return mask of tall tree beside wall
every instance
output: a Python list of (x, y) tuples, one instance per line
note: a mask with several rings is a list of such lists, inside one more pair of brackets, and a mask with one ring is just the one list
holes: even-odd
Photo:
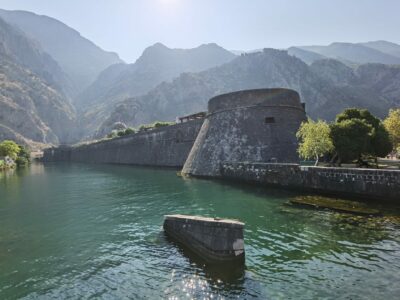
[(334, 149), (333, 143), (331, 139), (330, 132), (330, 127), (326, 122), (319, 120), (316, 122), (310, 119), (306, 122), (303, 122), (300, 127), (296, 135), (299, 140), (299, 145), (298, 152), (301, 158), (306, 159), (315, 159), (315, 165), (319, 165), (318, 164), (320, 157), (333, 151)]

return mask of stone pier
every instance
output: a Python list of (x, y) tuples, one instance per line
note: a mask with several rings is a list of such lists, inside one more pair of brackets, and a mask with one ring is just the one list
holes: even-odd
[(236, 261), (239, 262), (244, 262), (245, 255), (243, 230), (244, 228), (244, 223), (234, 220), (182, 215), (166, 215), (164, 222), (164, 229), (167, 234), (179, 242), (210, 263), (219, 263)]

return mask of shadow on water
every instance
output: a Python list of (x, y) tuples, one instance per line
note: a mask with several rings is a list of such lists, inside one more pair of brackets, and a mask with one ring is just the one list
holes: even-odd
[(189, 264), (197, 267), (201, 269), (210, 285), (210, 286), (221, 285), (227, 288), (232, 285), (233, 285), (237, 288), (241, 286), (244, 289), (243, 285), (245, 280), (245, 271), (246, 267), (244, 262), (235, 262), (213, 263), (209, 263), (201, 257), (195, 253), (181, 242), (175, 240), (169, 236), (164, 232), (160, 232), (160, 239), (162, 239), (167, 243), (177, 248), (179, 254), (188, 259)]
[[(238, 297), (245, 295), (247, 298), (250, 294), (248, 285), (249, 285), (248, 279), (246, 275), (246, 266), (244, 262), (231, 262), (212, 264), (209, 263), (195, 253), (183, 244), (170, 237), (163, 231), (159, 233), (159, 239), (165, 242), (166, 247), (173, 247), (176, 251), (176, 255), (184, 258), (194, 274), (198, 274), (206, 281), (210, 291), (216, 295), (230, 294), (234, 294)], [(252, 282), (251, 286), (252, 291), (256, 283)], [(193, 295), (198, 294), (195, 291)]]

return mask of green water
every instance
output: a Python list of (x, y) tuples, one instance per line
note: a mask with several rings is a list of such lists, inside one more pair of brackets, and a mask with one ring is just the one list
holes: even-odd
[[(169, 299), (239, 298), (244, 299), (314, 299), (318, 298), (341, 299), (400, 299), (400, 225), (397, 211), (393, 208), (392, 216), (375, 218), (353, 217), (333, 212), (302, 209), (284, 205), (293, 195), (285, 192), (213, 181), (181, 178), (176, 176), (176, 171), (111, 165), (51, 164), (47, 165), (33, 165), (30, 169), (0, 174), (0, 299), (28, 298), (61, 299)], [(246, 265), (244, 269), (214, 268), (203, 266), (199, 260), (166, 239), (162, 231), (163, 215), (171, 213), (192, 214), (236, 218), (245, 222)]]

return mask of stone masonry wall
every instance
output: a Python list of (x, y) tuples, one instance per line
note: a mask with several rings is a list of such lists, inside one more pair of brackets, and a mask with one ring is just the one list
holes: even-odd
[(182, 170), (182, 174), (207, 177), (219, 177), (219, 164), (223, 161), (239, 162), (243, 161), (260, 162), (276, 162), (295, 163), (299, 161), (297, 150), (298, 141), (295, 135), (302, 122), (306, 120), (306, 114), (297, 92), (287, 89), (258, 89), (256, 90), (248, 90), (225, 94), (210, 99), (208, 105), (208, 113), (194, 145)]
[(243, 239), (244, 224), (236, 220), (218, 219), (195, 216), (175, 215), (166, 215), (164, 223), (164, 228), (168, 235), (169, 235), (186, 246), (209, 262), (218, 262), (239, 260), (244, 261), (244, 237)]
[(400, 170), (359, 169), (352, 168), (307, 167), (296, 164), (245, 163), (235, 163), (225, 162), (221, 164), (221, 173), (223, 178), (252, 182), (258, 183), (271, 186), (284, 187), (291, 189), (305, 190), (318, 192), (335, 195), (345, 195), (366, 198), (377, 199), (383, 201), (391, 200), (400, 201)]
[(188, 122), (159, 128), (148, 131), (122, 137), (81, 146), (65, 147), (52, 148), (45, 150), (43, 160), (48, 162), (53, 161), (63, 161), (93, 163), (104, 163), (127, 164), (173, 167), (182, 167), (189, 153), (201, 127), (203, 120), (196, 120)]

